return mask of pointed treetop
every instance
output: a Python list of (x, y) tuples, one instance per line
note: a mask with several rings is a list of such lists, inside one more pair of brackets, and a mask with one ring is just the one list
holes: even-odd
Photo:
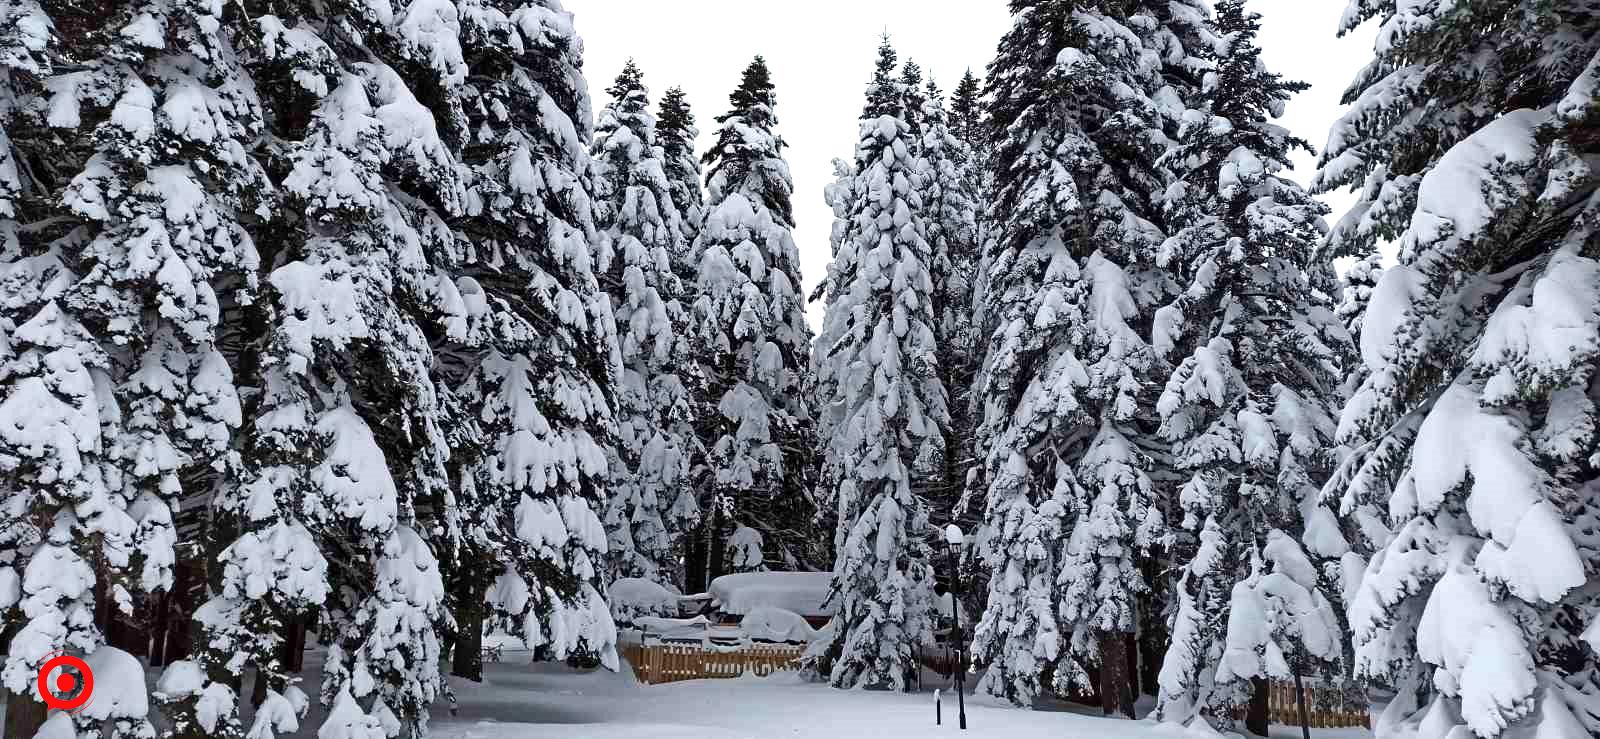
[(641, 112), (648, 107), (648, 88), (644, 85), (642, 72), (631, 57), (607, 91), (617, 107), (627, 112), (634, 113)]
[(885, 33), (882, 37), (873, 77), (867, 89), (867, 100), (860, 119), (870, 120), (886, 115), (899, 116), (901, 102), (898, 87), (893, 77), (897, 61), (897, 54), (891, 44), (889, 36)]
[(716, 119), (720, 123), (736, 116), (746, 118), (751, 124), (766, 128), (775, 124), (772, 111), (775, 106), (775, 87), (771, 79), (770, 72), (762, 56), (757, 55), (743, 73), (739, 87), (730, 96), (731, 110)]
[(1218, 50), (1215, 69), (1207, 93), (1211, 115), (1228, 119), (1235, 129), (1241, 129), (1247, 144), (1260, 153), (1277, 158), (1286, 166), (1289, 152), (1296, 148), (1314, 152), (1310, 144), (1296, 137), (1278, 137), (1262, 126), (1272, 117), (1280, 116), (1292, 95), (1310, 88), (1305, 82), (1283, 80), (1282, 76), (1268, 71), (1260, 61), (1261, 49), (1256, 40), (1260, 28), (1259, 15), (1245, 9), (1245, 0), (1220, 0), (1216, 7), (1216, 29), (1226, 44), (1226, 49)]
[(657, 119), (657, 131), (668, 158), (687, 156), (692, 157), (694, 140), (698, 132), (695, 128), (695, 118), (682, 88), (674, 86), (665, 92), (658, 106)]
[(983, 134), (982, 130), (981, 85), (977, 78), (968, 67), (952, 95), (950, 109), (952, 129), (956, 136), (969, 146), (975, 149), (982, 143)]
[(903, 117), (910, 127), (914, 138), (920, 138), (924, 115), (923, 108), (927, 100), (922, 88), (923, 82), (922, 67), (912, 60), (907, 60), (903, 68), (900, 83), (902, 97)]
[(907, 88), (913, 90), (919, 88), (923, 82), (923, 76), (921, 67), (913, 60), (908, 59), (903, 68), (901, 81), (905, 84)]

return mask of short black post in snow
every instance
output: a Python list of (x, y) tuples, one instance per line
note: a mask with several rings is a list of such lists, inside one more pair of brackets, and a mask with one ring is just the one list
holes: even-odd
[(937, 687), (934, 692), (936, 711), (936, 725), (942, 725), (942, 699), (941, 692)]
[(950, 597), (952, 608), (952, 628), (950, 638), (955, 650), (956, 662), (955, 666), (959, 724), (961, 730), (967, 730), (967, 722), (964, 707), (964, 678), (965, 666), (964, 651), (959, 616), (959, 564), (960, 550), (964, 542), (964, 533), (960, 527), (953, 523), (945, 528), (945, 539), (950, 548), (951, 566)]

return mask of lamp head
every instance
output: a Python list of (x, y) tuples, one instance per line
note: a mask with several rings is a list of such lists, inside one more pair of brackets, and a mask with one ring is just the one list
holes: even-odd
[(952, 523), (945, 528), (944, 533), (945, 542), (953, 546), (961, 546), (964, 542), (964, 533), (960, 527)]

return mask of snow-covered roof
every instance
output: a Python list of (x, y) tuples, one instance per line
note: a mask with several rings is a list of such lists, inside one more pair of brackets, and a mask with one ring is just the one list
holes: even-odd
[(715, 579), (710, 586), (710, 592), (720, 610), (731, 615), (745, 615), (760, 607), (778, 608), (807, 616), (831, 616), (837, 608), (834, 604), (823, 605), (828, 597), (831, 585), (831, 572), (754, 572), (727, 575)]
[(636, 619), (635, 624), (643, 633), (658, 640), (705, 640), (714, 639), (742, 641), (745, 635), (740, 628), (714, 624), (703, 616), (698, 616), (693, 618), (685, 619), (653, 617), (643, 617)]

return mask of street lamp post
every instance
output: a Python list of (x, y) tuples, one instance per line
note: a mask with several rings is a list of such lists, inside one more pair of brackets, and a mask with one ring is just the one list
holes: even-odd
[(949, 546), (951, 563), (950, 584), (950, 594), (952, 609), (952, 628), (950, 637), (955, 649), (955, 670), (958, 704), (959, 728), (964, 731), (968, 728), (964, 706), (964, 674), (965, 670), (964, 643), (961, 631), (959, 613), (959, 554), (964, 541), (964, 534), (960, 527), (953, 523), (944, 530), (946, 542)]

